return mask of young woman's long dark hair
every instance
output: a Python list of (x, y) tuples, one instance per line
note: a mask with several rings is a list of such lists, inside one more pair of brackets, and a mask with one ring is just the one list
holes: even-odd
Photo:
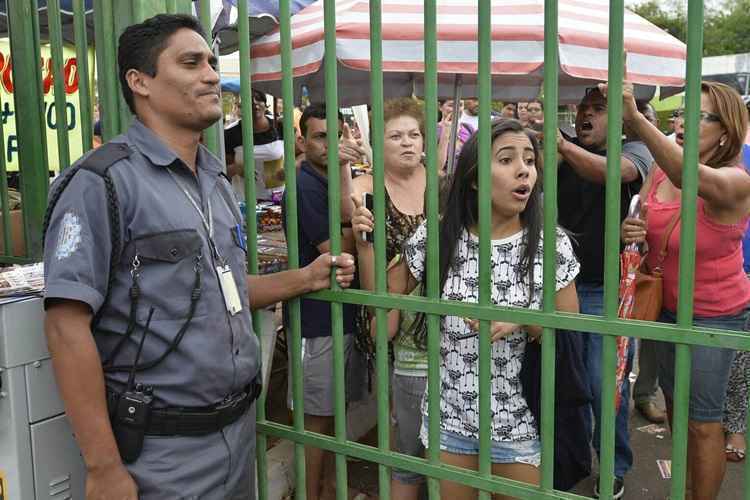
[[(454, 174), (448, 185), (448, 191), (442, 195), (439, 246), (439, 278), (441, 295), (454, 260), (457, 246), (463, 231), (478, 225), (478, 167), (479, 145), (478, 134), (475, 133), (462, 147)], [(520, 215), (521, 224), (525, 231), (523, 238), (523, 254), (520, 262), (521, 268), (520, 275), (528, 275), (529, 303), (534, 294), (534, 262), (540, 243), (543, 220), (542, 216), (541, 183), (536, 181), (525, 208)], [(525, 133), (530, 140), (537, 162), (540, 154), (538, 142), (533, 132), (527, 130), (515, 119), (502, 118), (492, 123), (490, 144), (506, 133)], [(418, 345), (426, 346), (425, 316), (421, 314), (412, 326)]]

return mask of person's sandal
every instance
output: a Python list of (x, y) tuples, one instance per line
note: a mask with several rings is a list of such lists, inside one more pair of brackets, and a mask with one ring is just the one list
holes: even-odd
[(741, 462), (745, 459), (746, 451), (745, 449), (736, 448), (736, 447), (728, 443), (725, 447), (725, 453), (727, 461), (733, 462), (738, 463), (736, 462)]

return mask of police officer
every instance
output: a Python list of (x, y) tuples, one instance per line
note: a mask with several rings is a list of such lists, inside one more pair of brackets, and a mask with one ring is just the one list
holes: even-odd
[(199, 144), (200, 132), (217, 120), (222, 112), (216, 61), (194, 16), (160, 15), (126, 29), (119, 39), (119, 75), (124, 98), (136, 117), (127, 132), (83, 158), (51, 188), (48, 232), (45, 239), (46, 313), (45, 331), (61, 395), (87, 468), (86, 499), (254, 498), (255, 411), (253, 402), (257, 394), (260, 363), (258, 343), (251, 327), (250, 310), (329, 286), (331, 267), (336, 266), (337, 281), (346, 288), (354, 277), (354, 259), (349, 255), (332, 256), (326, 253), (305, 268), (264, 276), (247, 276), (240, 214), (220, 161)]

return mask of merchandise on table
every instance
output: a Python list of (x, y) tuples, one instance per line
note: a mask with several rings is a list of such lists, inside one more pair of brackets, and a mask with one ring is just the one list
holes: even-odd
[(275, 272), (286, 270), (288, 266), (287, 247), (282, 232), (272, 232), (260, 234), (257, 241), (258, 262), (259, 274), (269, 274)]
[(41, 292), (44, 288), (44, 272), (42, 263), (33, 264), (6, 268), (0, 273), (0, 296), (5, 297), (9, 296), (31, 294)]
[(256, 205), (256, 212), (258, 228), (258, 233), (265, 232), (282, 231), (282, 215), (281, 206), (266, 202), (262, 202)]

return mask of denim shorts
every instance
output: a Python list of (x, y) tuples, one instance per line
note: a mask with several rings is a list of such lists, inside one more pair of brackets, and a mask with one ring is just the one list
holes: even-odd
[[(541, 442), (537, 439), (536, 440), (518, 441), (492, 441), (490, 454), (492, 463), (501, 464), (522, 463), (539, 468), (541, 461)], [(453, 433), (445, 431), (441, 431), (440, 442), (441, 451), (455, 454), (466, 455), (479, 455), (479, 440), (463, 436)]]
[[(689, 419), (702, 422), (722, 422), (728, 379), (735, 351), (730, 349), (701, 346), (691, 346), (690, 398), (689, 403)], [(657, 341), (657, 353), (659, 381), (666, 399), (671, 403), (673, 399), (675, 372), (675, 344)], [(738, 331), (747, 331), (750, 306), (733, 315), (707, 318), (694, 317), (694, 325), (698, 327), (715, 328)], [(664, 323), (676, 323), (676, 315), (663, 309), (658, 321)]]

